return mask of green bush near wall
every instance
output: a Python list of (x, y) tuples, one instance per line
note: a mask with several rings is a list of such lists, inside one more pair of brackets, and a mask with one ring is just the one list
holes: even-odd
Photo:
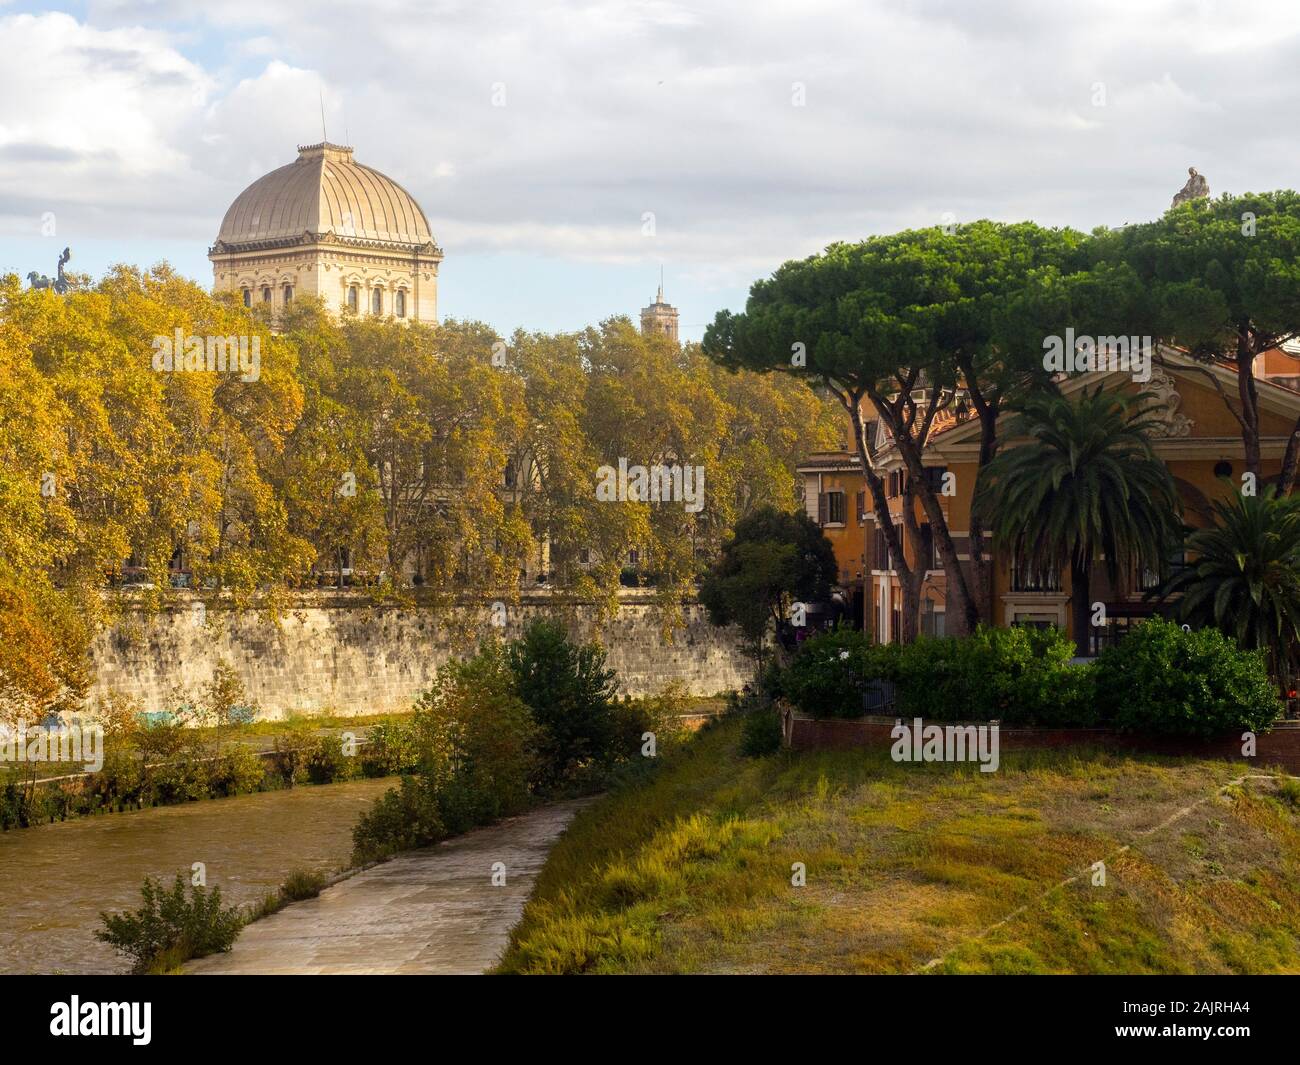
[(1177, 735), (1209, 737), (1239, 730), (1262, 731), (1283, 711), (1282, 703), (1270, 680), (1263, 652), (1241, 650), (1226, 635), (1213, 628), (1185, 631), (1179, 625), (1157, 618), (1145, 622), (1099, 657), (1093, 669), (1097, 700), (1109, 723), (1121, 728)]
[(1075, 652), (1073, 643), (1058, 628), (1038, 629), (1027, 627), (995, 628), (982, 626), (971, 637), (922, 638), (900, 651), (896, 673), (898, 712), (941, 720), (998, 720), (1007, 724), (1080, 727), (1096, 725), (1098, 718), (1087, 665), (1070, 665)]
[(862, 717), (867, 684), (878, 679), (895, 685), (895, 713), (935, 720), (998, 720), (1004, 724), (1078, 728), (1101, 727), (1199, 737), (1266, 728), (1283, 711), (1260, 653), (1242, 650), (1215, 629), (1190, 631), (1155, 617), (1103, 653), (1093, 664), (1071, 664), (1075, 645), (1058, 629), (980, 627), (971, 637), (921, 638), (909, 646), (871, 645), (865, 633), (843, 629), (809, 638), (778, 680), (781, 693), (799, 709), (815, 717)]

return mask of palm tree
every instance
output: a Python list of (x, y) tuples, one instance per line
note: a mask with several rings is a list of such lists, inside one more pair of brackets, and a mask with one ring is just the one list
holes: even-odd
[(1143, 405), (1151, 394), (1104, 393), (1100, 384), (1073, 403), (1055, 391), (1034, 394), (1020, 405), (1020, 415), (1011, 427), (1011, 437), (1029, 436), (1029, 442), (1003, 450), (984, 470), (977, 486), (974, 504), (1000, 547), (1009, 549), (1016, 562), (1041, 575), (1071, 572), (1072, 625), (1078, 654), (1089, 654), (1090, 584), (1095, 560), (1102, 557), (1113, 585), (1122, 570), (1138, 567), (1164, 573), (1169, 548), (1179, 541), (1178, 494), (1165, 465), (1153, 454), (1148, 435), (1159, 424)]
[(1289, 692), (1296, 650), (1300, 643), (1300, 497), (1278, 498), (1270, 494), (1246, 496), (1235, 493), (1230, 499), (1214, 503), (1214, 524), (1191, 534), (1186, 547), (1196, 560), (1162, 587), (1162, 594), (1183, 593), (1178, 610), (1184, 621), (1216, 627), (1246, 648), (1265, 650), (1271, 671), (1285, 697)]

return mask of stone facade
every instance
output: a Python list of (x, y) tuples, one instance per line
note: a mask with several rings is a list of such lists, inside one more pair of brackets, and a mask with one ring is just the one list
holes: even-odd
[[(427, 687), (443, 662), (471, 651), (478, 637), (491, 631), (492, 605), (436, 610), (425, 607), (378, 607), (359, 595), (321, 592), (300, 595), (275, 622), (263, 611), (232, 612), (194, 598), (151, 616), (128, 608), (116, 625), (100, 633), (91, 650), (97, 678), (90, 698), (116, 690), (138, 698), (146, 711), (170, 708), (175, 687), (195, 696), (222, 660), (234, 665), (263, 717), (276, 718), (294, 712), (378, 713), (408, 709), (414, 695)], [(533, 593), (506, 609), (502, 635), (511, 638), (533, 619), (558, 613), (577, 637), (599, 640), (608, 652), (608, 665), (617, 672), (621, 692), (635, 696), (656, 693), (673, 681), (681, 682), (692, 695), (710, 695), (743, 685), (752, 676), (753, 662), (745, 657), (734, 631), (713, 628), (698, 603), (685, 605), (686, 627), (665, 642), (651, 596), (636, 592), (623, 595), (617, 615), (601, 623), (590, 604), (561, 603), (549, 595)]]

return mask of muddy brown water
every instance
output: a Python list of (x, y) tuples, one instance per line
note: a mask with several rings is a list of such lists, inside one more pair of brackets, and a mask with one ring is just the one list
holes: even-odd
[(171, 881), (178, 871), (189, 877), (194, 862), (204, 862), (208, 886), (220, 886), (225, 903), (248, 904), (275, 890), (292, 870), (302, 868), (331, 871), (345, 864), (351, 849), (351, 831), (357, 819), (396, 780), (389, 778), (304, 787), (81, 819), (0, 833), (0, 974), (125, 972), (128, 961), (93, 936), (102, 925), (98, 913), (139, 907), (141, 883), (146, 875)]

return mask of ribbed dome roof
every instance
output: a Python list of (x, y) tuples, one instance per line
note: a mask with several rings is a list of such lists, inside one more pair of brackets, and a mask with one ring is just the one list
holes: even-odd
[(299, 148), (299, 159), (256, 180), (237, 197), (226, 213), (217, 238), (220, 243), (237, 244), (332, 231), (339, 236), (413, 244), (430, 243), (432, 237), (426, 217), (412, 196), (392, 179), (353, 160), (353, 148), (324, 143)]

